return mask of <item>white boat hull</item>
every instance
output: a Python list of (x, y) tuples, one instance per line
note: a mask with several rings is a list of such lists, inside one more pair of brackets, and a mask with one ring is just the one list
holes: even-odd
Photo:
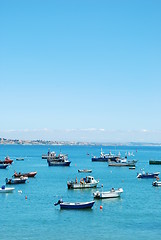
[(6, 189), (0, 188), (0, 193), (9, 193), (14, 192), (12, 191), (16, 188), (4, 188)]
[(123, 191), (123, 189), (121, 188), (117, 190), (113, 190), (105, 192), (100, 192), (98, 191), (94, 193), (93, 192), (94, 198), (104, 199), (107, 198), (115, 198), (120, 197), (120, 196)]
[(71, 185), (70, 184), (70, 188), (75, 189), (80, 189), (89, 188), (93, 188), (97, 187), (97, 184), (99, 183), (76, 183), (78, 184), (75, 183)]

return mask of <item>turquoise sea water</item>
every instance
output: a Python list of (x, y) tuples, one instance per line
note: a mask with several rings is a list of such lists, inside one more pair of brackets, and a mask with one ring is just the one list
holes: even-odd
[[(0, 184), (3, 185), (6, 177), (11, 177), (15, 170), (19, 172), (37, 171), (38, 173), (34, 179), (29, 179), (28, 183), (20, 185), (14, 185), (15, 189), (14, 193), (6, 194), (0, 194), (0, 220), (1, 224), (0, 239), (7, 240), (19, 239), (23, 240), (27, 239), (31, 240), (56, 239), (84, 239), (93, 240), (98, 238), (103, 240), (108, 239), (161, 239), (161, 188), (152, 187), (152, 179), (137, 179), (136, 176), (140, 169), (151, 172), (154, 171), (161, 171), (161, 165), (149, 165), (149, 159), (161, 159), (161, 147), (103, 147), (103, 151), (107, 153), (111, 150), (114, 154), (119, 152), (124, 156), (125, 152), (133, 152), (138, 162), (135, 170), (130, 170), (127, 168), (120, 168), (108, 167), (107, 163), (95, 162), (90, 161), (92, 154), (98, 156), (101, 150), (101, 146), (28, 146), (14, 146), (0, 145), (0, 159), (4, 159), (5, 156), (9, 155), (11, 159), (14, 159), (14, 163), (6, 170), (0, 170)], [(102, 183), (105, 191), (114, 188), (122, 187), (124, 191), (120, 199), (107, 200), (96, 200), (93, 209), (80, 211), (60, 210), (59, 206), (54, 207), (54, 203), (61, 198), (65, 201), (89, 201), (93, 199), (93, 193), (96, 189), (76, 190), (67, 190), (67, 180), (75, 179), (76, 175), (79, 179), (87, 174), (78, 173), (78, 169), (84, 169), (86, 168), (94, 170), (91, 175), (100, 181), (99, 187)], [(47, 153), (48, 148), (57, 152), (68, 153), (69, 159), (72, 162), (70, 167), (48, 167), (46, 160), (41, 159), (42, 153)], [(16, 157), (24, 157), (25, 161), (15, 161)], [(22, 195), (17, 191), (22, 189)], [(100, 211), (100, 205), (104, 207)]]

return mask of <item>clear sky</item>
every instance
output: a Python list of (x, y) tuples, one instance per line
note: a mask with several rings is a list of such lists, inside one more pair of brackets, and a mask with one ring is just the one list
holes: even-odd
[(101, 141), (105, 142), (114, 141), (132, 141), (161, 142), (161, 0), (155, 0), (56, 0), (6, 0), (0, 2), (0, 94), (1, 98), (0, 111), (0, 137), (27, 139), (65, 140), (92, 141)]

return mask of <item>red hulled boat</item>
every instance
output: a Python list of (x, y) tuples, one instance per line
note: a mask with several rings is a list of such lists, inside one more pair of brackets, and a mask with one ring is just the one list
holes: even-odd
[(15, 178), (23, 176), (24, 177), (36, 177), (34, 176), (38, 173), (37, 172), (33, 172), (23, 173), (19, 172), (18, 174), (15, 170), (13, 177), (14, 175)]

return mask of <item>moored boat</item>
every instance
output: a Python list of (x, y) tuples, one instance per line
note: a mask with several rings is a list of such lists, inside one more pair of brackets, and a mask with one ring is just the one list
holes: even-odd
[(67, 160), (53, 160), (51, 161), (47, 160), (48, 164), (48, 166), (70, 166), (70, 164), (71, 162)]
[(81, 173), (91, 173), (92, 171), (92, 169), (78, 169), (78, 172)]
[[(70, 163), (72, 162), (68, 161), (68, 156), (67, 154), (63, 154), (61, 153), (58, 155), (57, 156), (55, 152), (50, 152), (50, 149), (48, 152), (48, 155), (46, 156), (47, 162), (49, 166), (70, 166)], [(45, 158), (44, 156), (43, 158)]]
[(9, 158), (11, 157), (8, 156), (6, 157), (5, 158), (4, 163), (8, 164), (12, 164), (13, 160)]
[(22, 176), (25, 177), (36, 177), (34, 176), (38, 173), (36, 172), (32, 172), (22, 173), (20, 172), (18, 173), (15, 171), (13, 176), (16, 178), (18, 178)]
[(28, 178), (29, 177), (22, 177), (22, 176), (19, 178), (12, 178), (10, 179), (6, 178), (6, 184), (20, 184), (25, 183)]
[(153, 165), (151, 164), (156, 165), (161, 165), (161, 160), (149, 160), (149, 164), (150, 164)]
[(110, 160), (110, 161), (114, 161), (118, 159), (119, 157), (119, 155), (115, 155), (110, 152), (109, 154), (105, 154), (102, 152), (102, 148), (101, 151), (101, 153), (99, 157), (93, 156), (91, 160), (94, 162), (106, 162)]
[(12, 164), (13, 160), (11, 160), (8, 156), (6, 157), (5, 158), (2, 162), (2, 160), (0, 160), (0, 164), (4, 163), (5, 164)]
[(137, 178), (157, 178), (160, 173), (161, 172), (148, 173), (149, 172), (145, 173), (144, 171), (141, 173), (137, 173)]
[(58, 202), (54, 204), (55, 206), (59, 204), (61, 209), (71, 209), (75, 210), (80, 209), (87, 209), (92, 208), (95, 202), (96, 201), (84, 202), (64, 202), (61, 200), (58, 201)]
[(17, 161), (24, 161), (24, 158), (20, 157), (16, 158)]
[(126, 160), (128, 159), (119, 159), (116, 161), (108, 161), (108, 166), (119, 167), (135, 167), (136, 163), (136, 161), (135, 160), (129, 161)]
[(86, 176), (88, 177), (82, 178), (81, 177), (80, 182), (77, 181), (77, 177), (75, 181), (68, 181), (67, 183), (68, 189), (80, 189), (89, 188), (93, 188), (97, 187), (97, 186), (99, 182), (100, 181), (95, 180), (94, 177), (90, 176)]
[(6, 185), (3, 185), (0, 189), (0, 193), (9, 193), (14, 192), (12, 191), (16, 188), (8, 188), (4, 186)]
[(121, 188), (116, 189), (116, 191), (113, 187), (110, 191), (105, 191), (107, 192), (101, 191), (97, 191), (93, 193), (94, 198), (102, 199), (109, 198), (115, 198), (120, 197), (121, 193), (123, 193), (123, 189)]

